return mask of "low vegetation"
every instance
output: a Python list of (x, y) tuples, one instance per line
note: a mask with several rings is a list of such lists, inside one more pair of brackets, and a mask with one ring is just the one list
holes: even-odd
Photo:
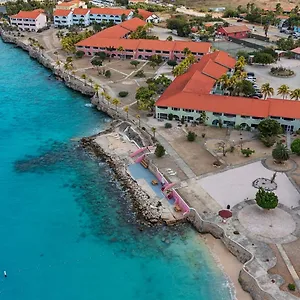
[(277, 195), (273, 192), (270, 192), (266, 191), (262, 188), (260, 188), (256, 194), (256, 195), (255, 199), (258, 206), (262, 208), (267, 210), (274, 209), (278, 206), (278, 199)]

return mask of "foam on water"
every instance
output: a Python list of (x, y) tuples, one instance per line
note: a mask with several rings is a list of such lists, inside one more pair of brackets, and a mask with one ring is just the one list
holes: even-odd
[[(68, 89), (60, 82), (49, 79), (49, 72), (28, 57), (26, 53), (9, 45), (0, 43), (0, 186), (1, 193), (0, 204), (0, 299), (11, 300), (49, 300), (140, 299), (180, 299), (227, 300), (231, 299), (226, 279), (215, 263), (206, 246), (197, 241), (195, 231), (185, 224), (173, 227), (145, 228), (141, 231), (130, 200), (126, 198), (108, 165), (87, 155), (78, 145), (78, 138), (101, 131), (110, 119), (94, 109), (85, 109), (88, 99)], [(7, 278), (1, 276), (7, 270)]]

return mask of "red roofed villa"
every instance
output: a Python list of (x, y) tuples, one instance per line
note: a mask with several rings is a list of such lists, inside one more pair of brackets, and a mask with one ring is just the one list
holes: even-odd
[(10, 16), (10, 24), (13, 26), (17, 26), (20, 30), (25, 31), (37, 31), (47, 26), (47, 19), (46, 15), (42, 9), (35, 9), (37, 10), (29, 11), (21, 11), (17, 14)]
[(181, 120), (183, 117), (185, 121), (190, 122), (199, 121), (201, 112), (205, 112), (207, 117), (207, 124), (217, 126), (221, 121), (224, 126), (233, 127), (237, 125), (241, 125), (252, 129), (257, 127), (260, 121), (266, 118), (274, 119), (281, 123), (283, 129), (294, 131), (300, 128), (300, 102), (296, 101), (276, 99), (268, 99), (264, 100), (251, 98), (227, 96), (216, 94), (219, 84), (216, 80), (225, 74), (231, 75), (234, 70), (235, 60), (225, 52), (218, 51), (204, 55), (200, 62), (193, 64), (186, 73), (177, 77), (156, 102), (156, 119), (167, 119), (171, 113), (175, 120)]
[(246, 38), (251, 31), (246, 25), (241, 25), (243, 26), (237, 26), (221, 27), (218, 29), (217, 30), (217, 34), (228, 37), (231, 37), (239, 39)]

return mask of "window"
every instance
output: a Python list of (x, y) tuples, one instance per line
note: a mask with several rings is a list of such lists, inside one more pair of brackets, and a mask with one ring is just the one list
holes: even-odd
[(236, 117), (236, 115), (232, 114), (224, 114), (225, 117), (232, 118)]
[(141, 49), (138, 49), (138, 51), (143, 52), (145, 50)]
[(294, 121), (296, 119), (290, 118), (283, 118), (283, 120), (288, 121)]
[(198, 110), (196, 110), (196, 113), (202, 113), (204, 111)]
[(276, 116), (272, 116), (269, 118), (277, 120), (281, 119), (281, 117)]
[(169, 54), (169, 51), (163, 51), (164, 54)]
[(172, 110), (175, 111), (180, 111), (180, 108), (178, 108), (172, 107)]
[(155, 53), (161, 53), (161, 51), (160, 50), (156, 50)]
[(216, 116), (222, 116), (222, 113), (219, 113), (213, 112), (213, 115)]
[(259, 120), (263, 120), (265, 118), (259, 117), (252, 117), (252, 119)]
[(151, 50), (146, 50), (145, 52), (151, 53), (153, 51)]
[(187, 118), (188, 121), (193, 121), (195, 119), (193, 117), (189, 116)]
[(241, 114), (241, 118), (250, 118), (250, 116), (242, 115)]
[(188, 112), (194, 112), (194, 110), (190, 109), (183, 109), (183, 111)]
[(168, 107), (161, 106), (157, 106), (157, 108), (162, 109), (167, 109)]

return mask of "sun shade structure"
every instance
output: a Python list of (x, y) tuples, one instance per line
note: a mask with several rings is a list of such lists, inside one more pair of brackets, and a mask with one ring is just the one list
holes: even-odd
[(232, 217), (232, 212), (229, 210), (220, 210), (219, 212), (219, 216), (220, 216), (224, 219), (228, 219), (228, 218)]

